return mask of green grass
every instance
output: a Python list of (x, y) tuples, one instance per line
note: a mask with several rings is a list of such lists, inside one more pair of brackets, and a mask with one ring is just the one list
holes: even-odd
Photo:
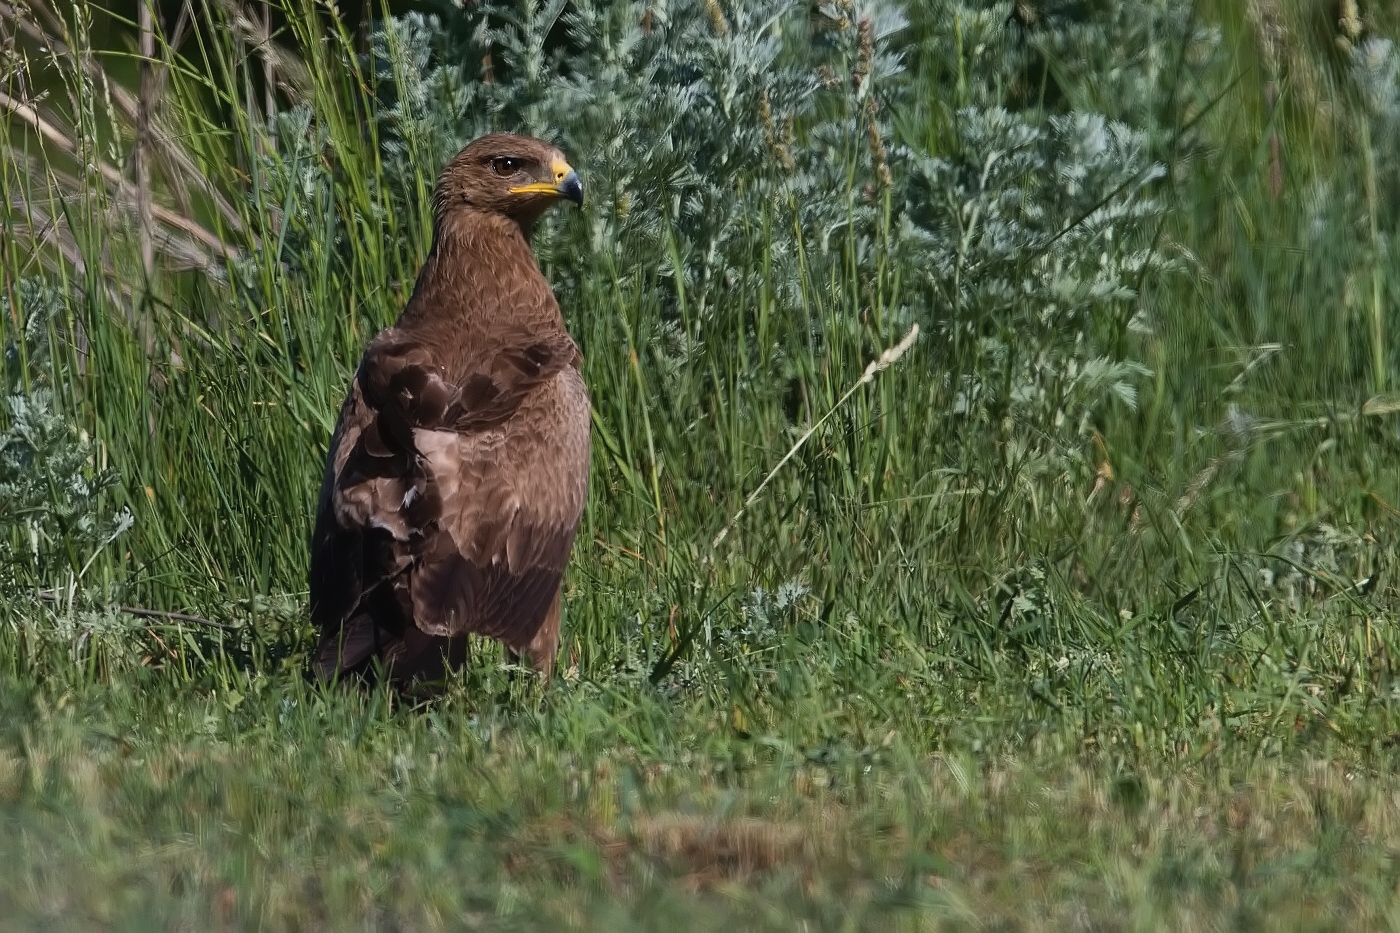
[[(245, 693), (172, 693), (158, 677), (126, 681), (101, 694), (47, 696), (11, 682), (4, 689), (7, 752), (0, 762), (1, 835), (13, 866), (1, 895), (8, 927), (121, 928), (694, 929), (875, 929), (976, 928), (1379, 929), (1394, 923), (1394, 777), (1344, 759), (1325, 760), (1323, 742), (1283, 760), (1215, 750), (1199, 761), (1122, 771), (1049, 737), (1028, 741), (1013, 754), (929, 750), (933, 721), (803, 751), (795, 725), (741, 739), (722, 710), (670, 701), (647, 690), (568, 683), (537, 704), (517, 701), (510, 713), (480, 709), (481, 682), (427, 710), (389, 712), (379, 701), (328, 697), (267, 674), (240, 684)], [(814, 703), (806, 708), (854, 738), (870, 717)], [(924, 715), (908, 700), (896, 716)]]
[[(74, 127), (69, 153), (13, 115), (0, 141), (38, 170), (1, 169), (5, 369), (13, 392), (48, 386), (91, 440), (90, 467), (120, 473), (99, 509), (131, 508), (135, 526), (109, 545), (62, 510), (73, 497), (50, 460), (27, 464), (50, 498), (21, 516), (0, 481), (0, 853), (0, 927), (20, 929), (1393, 929), (1397, 915), (1400, 502), (1390, 213), (1399, 190), (1389, 110), (1367, 106), (1324, 5), (1200, 3), (1184, 20), (1219, 37), (1183, 50), (1177, 34), (1151, 35), (1112, 70), (1115, 6), (1080, 11), (1090, 25), (1019, 47), (1000, 30), (1007, 14), (935, 5), (877, 44), (904, 52), (900, 73), (870, 55), (853, 20), (812, 44), (839, 75), (867, 74), (886, 104), (876, 112), (842, 79), (805, 111), (789, 91), (813, 71), (804, 50), (758, 68), (745, 3), (696, 9), (687, 49), (733, 91), (698, 130), (664, 100), (629, 96), (640, 72), (626, 42), (598, 43), (586, 103), (550, 77), (550, 56), (500, 40), (493, 59), (504, 91), (475, 85), (465, 121), (561, 133), (590, 187), (587, 211), (552, 218), (536, 244), (583, 354), (595, 410), (592, 494), (567, 580), (559, 676), (543, 685), (504, 670), (499, 650), (484, 643), (445, 697), (423, 706), (308, 683), (304, 572), (313, 498), (334, 414), (365, 341), (397, 314), (427, 246), (428, 186), (447, 153), (443, 99), (395, 124), (387, 77), (355, 58), (363, 39), (311, 7), (288, 2), (282, 44), (302, 50), (275, 139), (258, 113), (263, 65), (256, 48), (211, 12), (166, 48), (159, 124), (196, 172), (158, 161), (154, 196), (241, 254), (182, 272), (168, 250), (146, 281), (133, 216), (111, 181), (80, 171), (99, 156), (123, 171), (132, 131), (99, 81), (28, 46), (4, 93), (51, 87), (44, 111)], [(1131, 293), (1090, 302), (1091, 266), (1130, 255), (1122, 241), (1064, 238), (998, 261), (974, 242), (940, 268), (908, 230), (948, 194), (909, 183), (922, 161), (969, 147), (963, 106), (1030, 114), (1094, 110), (1135, 125), (1164, 174), (1145, 189), (1161, 210), (1116, 228), (1177, 268), (1146, 270)], [(577, 5), (599, 35), (636, 37), (640, 9)], [(837, 404), (914, 321), (922, 336), (902, 358)], [(744, 159), (749, 138), (766, 159), (731, 175), (695, 155), (703, 143)], [(977, 290), (1009, 269), (1047, 287), (1022, 300)], [(1019, 202), (1054, 204), (1069, 181), (1025, 173)], [(387, 57), (394, 86), (416, 86), (412, 42), (396, 38)], [(1106, 390), (1076, 378), (1103, 360), (1141, 363)], [(813, 424), (818, 427), (740, 516), (747, 499)], [(801, 3), (779, 22), (791, 45), (808, 21)], [(135, 70), (126, 47), (98, 53), (116, 75)], [(532, 26), (548, 51), (569, 55), (561, 35)], [(63, 217), (57, 247), (35, 213)], [(1368, 10), (1374, 36), (1396, 26)]]

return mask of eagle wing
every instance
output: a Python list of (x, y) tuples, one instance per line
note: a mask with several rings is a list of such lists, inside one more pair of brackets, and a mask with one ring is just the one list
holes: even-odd
[(452, 636), (468, 632), (496, 637), (520, 651), (535, 637), (557, 594), (586, 496), (590, 410), (574, 344), (567, 334), (504, 334), (482, 358), (468, 361), (464, 374), (452, 380), (438, 363), (439, 348), (422, 338), (390, 329), (371, 342), (341, 412), (324, 477), (313, 540), (310, 579), (312, 615), (323, 636), (317, 662), (324, 675), (361, 666), (378, 654), (390, 660), (413, 628), (427, 635)]

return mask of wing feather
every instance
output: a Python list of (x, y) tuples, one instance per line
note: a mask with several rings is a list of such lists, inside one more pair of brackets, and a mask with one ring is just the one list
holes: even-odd
[[(311, 568), (312, 613), (323, 634), (318, 663), (325, 673), (352, 668), (406, 634), (409, 625), (428, 635), (449, 636), (470, 632), (499, 638), (518, 651), (530, 642), (545, 618), (558, 591), (586, 496), (588, 460), (588, 400), (577, 370), (578, 352), (568, 334), (514, 335), (453, 381), (438, 362), (433, 344), (390, 329), (368, 348), (340, 416), (321, 492)], [(385, 631), (367, 632), (365, 620)]]

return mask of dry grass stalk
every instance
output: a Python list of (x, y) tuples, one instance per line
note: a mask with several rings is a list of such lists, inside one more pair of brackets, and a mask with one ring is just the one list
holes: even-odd
[[(113, 107), (134, 126), (140, 122), (141, 110), (139, 98), (118, 83), (110, 80), (94, 56), (76, 53), (70, 42), (66, 41), (67, 30), (62, 20), (38, 0), (28, 0), (25, 9), (0, 0), (0, 19), (13, 25), (19, 33), (44, 48), (56, 59), (63, 60), (108, 90)], [(210, 181), (188, 152), (178, 142), (179, 136), (163, 127), (157, 113), (151, 113), (149, 141), (155, 156), (162, 164), (164, 180), (187, 216), (189, 199), (184, 187), (193, 186), (208, 198), (219, 214), (222, 223), (235, 233), (246, 234), (242, 219), (238, 211)], [(157, 71), (153, 97), (158, 101), (168, 79), (168, 63), (163, 62)], [(177, 42), (190, 22), (187, 4), (177, 21), (170, 44)], [(50, 114), (44, 114), (45, 122), (58, 123), (57, 118)], [(24, 114), (15, 114), (33, 125), (32, 119)], [(225, 246), (217, 236), (209, 232), (208, 237)], [(73, 151), (71, 144), (64, 151), (71, 156)]]
[(155, 254), (152, 236), (152, 195), (151, 188), (150, 143), (155, 87), (152, 65), (155, 55), (155, 30), (153, 0), (140, 0), (138, 21), (139, 39), (139, 74), (140, 90), (133, 155), (135, 168), (139, 242), (142, 267), (148, 288), (154, 273)]
[(310, 93), (314, 83), (303, 61), (283, 49), (272, 40), (271, 20), (264, 5), (263, 15), (256, 15), (238, 0), (221, 0), (219, 5), (227, 16), (228, 25), (239, 39), (246, 44), (262, 59), (268, 83), (265, 94), (266, 116), (270, 116), (274, 107), (271, 89), (274, 85), (297, 100), (305, 99)]
[(863, 386), (872, 382), (876, 375), (895, 363), (912, 347), (919, 334), (919, 326), (914, 324), (899, 343), (889, 348), (867, 366), (860, 379), (820, 418), (799, 438), (759, 485), (746, 499), (743, 505), (726, 524), (712, 541), (712, 548), (717, 548), (724, 540), (732, 528), (759, 497), (771, 480), (796, 454), (815, 432)]
[[(148, 207), (152, 220), (172, 228), (187, 237), (180, 252), (187, 262), (185, 268), (200, 268), (217, 273), (221, 259), (231, 259), (239, 255), (238, 250), (198, 223), (183, 215), (150, 201)], [(27, 124), (50, 146), (72, 159), (78, 159), (79, 145), (65, 130), (30, 106), (0, 91), (0, 108)], [(132, 186), (117, 169), (99, 158), (91, 165), (114, 190), (113, 206), (126, 211), (136, 210), (139, 198)], [(51, 188), (58, 188), (57, 201), (65, 195), (79, 195), (87, 189), (82, 181), (48, 165), (41, 166), (12, 150), (9, 154), (15, 164), (28, 163), (31, 170), (41, 172), (33, 177), (49, 178)], [(153, 232), (152, 243), (175, 242), (168, 233), (162, 237)], [(25, 209), (32, 215), (37, 208), (31, 201)], [(197, 260), (192, 264), (187, 261), (197, 256)]]

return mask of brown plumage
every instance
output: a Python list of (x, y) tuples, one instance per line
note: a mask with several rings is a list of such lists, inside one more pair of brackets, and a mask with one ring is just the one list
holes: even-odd
[(543, 210), (563, 197), (582, 204), (582, 184), (557, 149), (533, 138), (494, 134), (471, 143), (444, 168), (434, 193), (434, 242), (400, 320), (371, 340), (348, 392), (329, 451), (311, 547), (310, 605), (322, 637), (315, 664), (322, 677), (383, 671), (398, 685), (437, 680), (465, 657), (468, 634), (493, 636), (548, 675), (559, 637), (560, 583), (587, 494), (590, 410), (577, 350), (530, 248), (531, 228)]

